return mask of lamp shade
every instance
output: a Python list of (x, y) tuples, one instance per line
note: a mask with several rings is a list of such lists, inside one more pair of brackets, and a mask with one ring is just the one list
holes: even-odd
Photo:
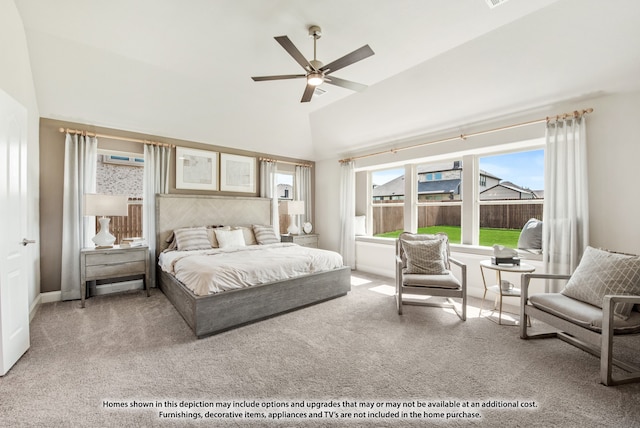
[(84, 194), (84, 215), (89, 216), (127, 216), (128, 212), (128, 197), (125, 195), (115, 195), (93, 194)]
[(281, 203), (282, 212), (280, 213), (287, 215), (300, 215), (305, 213), (305, 206), (304, 201), (286, 201)]

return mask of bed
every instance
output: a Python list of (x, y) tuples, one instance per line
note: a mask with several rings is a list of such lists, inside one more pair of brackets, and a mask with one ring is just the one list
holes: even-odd
[[(267, 318), (345, 295), (350, 291), (350, 268), (340, 264), (334, 267), (295, 276), (291, 278), (265, 282), (241, 288), (232, 288), (209, 294), (204, 294), (201, 288), (196, 292), (178, 279), (175, 274), (157, 264), (157, 284), (199, 339), (204, 337)], [(161, 253), (170, 245), (170, 238), (174, 231), (183, 228), (214, 225), (243, 226), (272, 224), (271, 213), (271, 200), (266, 198), (187, 195), (156, 195), (156, 256), (159, 261)], [(293, 244), (272, 244), (263, 247), (279, 248), (283, 251), (292, 251)], [(252, 246), (246, 259), (253, 259), (260, 251), (259, 246)], [(203, 263), (197, 254), (198, 263)], [(212, 249), (210, 253), (219, 253)]]

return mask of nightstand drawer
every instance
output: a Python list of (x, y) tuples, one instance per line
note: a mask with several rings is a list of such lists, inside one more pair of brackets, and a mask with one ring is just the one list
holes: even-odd
[(112, 251), (86, 255), (86, 266), (102, 265), (117, 264), (135, 261), (144, 261), (147, 253), (146, 248), (144, 250), (134, 251), (122, 251), (112, 250)]
[(317, 248), (318, 246), (318, 235), (314, 234), (315, 235), (300, 235), (294, 236), (293, 241), (295, 243), (302, 246), (307, 247)]
[(108, 278), (120, 276), (125, 276), (139, 274), (146, 274), (146, 265), (145, 261), (136, 261), (132, 262), (113, 264), (91, 265), (86, 266), (86, 279), (95, 279)]

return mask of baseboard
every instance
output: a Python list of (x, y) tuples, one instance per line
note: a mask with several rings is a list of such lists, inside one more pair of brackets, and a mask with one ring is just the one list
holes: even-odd
[(61, 291), (54, 291), (52, 292), (40, 293), (34, 300), (30, 306), (29, 315), (29, 319), (30, 323), (33, 320), (39, 309), (41, 304), (46, 303), (61, 301)]

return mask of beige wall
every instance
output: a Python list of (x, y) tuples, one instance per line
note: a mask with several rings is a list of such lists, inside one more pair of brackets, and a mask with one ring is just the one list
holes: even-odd
[[(256, 157), (265, 157), (284, 161), (314, 163), (303, 160), (279, 157), (266, 153), (248, 152), (225, 147), (131, 132), (47, 119), (40, 119), (40, 206), (41, 292), (60, 291), (62, 223), (62, 214), (64, 151), (65, 134), (59, 131), (59, 128), (71, 128), (115, 136), (157, 141), (183, 147)], [(98, 138), (98, 148), (133, 153), (143, 153), (143, 144), (103, 138)], [(235, 195), (252, 196), (245, 193), (202, 191), (175, 189), (175, 149), (173, 149), (170, 173), (170, 193)], [(253, 196), (259, 196), (259, 171), (256, 171), (256, 192)], [(290, 170), (293, 166), (282, 163), (282, 170)], [(312, 193), (315, 189), (315, 178), (312, 184)]]

